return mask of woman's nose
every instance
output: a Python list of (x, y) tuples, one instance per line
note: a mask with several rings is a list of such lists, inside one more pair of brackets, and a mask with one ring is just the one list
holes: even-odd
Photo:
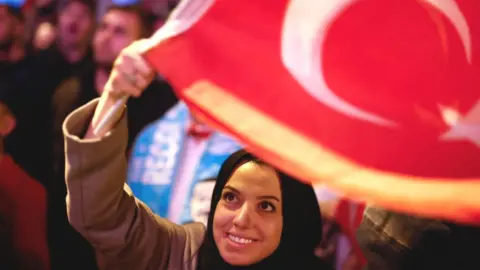
[(242, 206), (237, 212), (233, 222), (234, 225), (240, 228), (249, 228), (251, 224), (252, 209), (250, 208), (248, 204), (244, 203)]

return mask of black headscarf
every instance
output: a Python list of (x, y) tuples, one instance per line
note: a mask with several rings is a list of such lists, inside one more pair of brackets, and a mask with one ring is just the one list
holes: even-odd
[(204, 242), (199, 251), (198, 258), (198, 270), (249, 269), (294, 269), (330, 269), (323, 261), (314, 255), (314, 250), (320, 243), (322, 236), (322, 227), (321, 214), (315, 193), (311, 185), (304, 184), (277, 170), (276, 171), (280, 179), (283, 207), (283, 229), (280, 243), (277, 249), (268, 257), (257, 264), (245, 267), (235, 267), (228, 264), (223, 260), (214, 241), (213, 234), (213, 219), (216, 208), (221, 196), (222, 190), (233, 173), (240, 165), (250, 161), (262, 163), (259, 159), (250, 154), (244, 150), (239, 150), (231, 155), (224, 163), (221, 168), (214, 188), (208, 221), (207, 229)]

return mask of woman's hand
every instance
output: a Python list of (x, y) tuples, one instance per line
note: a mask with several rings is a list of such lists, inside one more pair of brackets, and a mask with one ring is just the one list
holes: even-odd
[(139, 97), (143, 92), (147, 86), (151, 83), (155, 76), (155, 72), (143, 58), (140, 53), (141, 49), (147, 40), (141, 40), (133, 43), (122, 51), (114, 62), (114, 65), (109, 78), (105, 86), (104, 91), (109, 96), (112, 98), (117, 98), (127, 96)]
[[(104, 134), (95, 134), (94, 131), (100, 121), (105, 115), (115, 104), (121, 100), (125, 101), (129, 96), (139, 97), (155, 77), (155, 72), (143, 58), (140, 53), (145, 45), (146, 40), (141, 40), (133, 43), (122, 51), (115, 61), (114, 65), (108, 80), (103, 90), (102, 95), (98, 104), (92, 122), (84, 138), (95, 138), (100, 137)], [(122, 114), (123, 110), (119, 110), (116, 115), (114, 115), (110, 126), (107, 127), (106, 131), (110, 130), (118, 120)]]

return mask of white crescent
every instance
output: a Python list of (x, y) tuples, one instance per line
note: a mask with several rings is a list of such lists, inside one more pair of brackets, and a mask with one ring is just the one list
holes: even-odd
[[(321, 103), (338, 112), (353, 118), (379, 125), (394, 127), (397, 123), (359, 108), (336, 95), (328, 86), (321, 70), (322, 56), (322, 45), (331, 22), (341, 11), (360, 0), (291, 0), (287, 8), (283, 26), (281, 52), (282, 61), (287, 69), (309, 94)], [(418, 0), (428, 3), (443, 13), (451, 22), (458, 32), (464, 45), (467, 58), (471, 59), (471, 40), (468, 25), (455, 0)]]
[(427, 3), (436, 8), (446, 16), (453, 25), (457, 31), (463, 44), (467, 60), (471, 64), (472, 50), (472, 45), (470, 31), (468, 24), (466, 20), (457, 3), (453, 0), (419, 0)]

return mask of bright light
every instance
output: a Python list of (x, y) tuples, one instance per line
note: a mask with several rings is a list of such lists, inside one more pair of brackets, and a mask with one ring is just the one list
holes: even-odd
[(451, 107), (443, 106), (440, 105), (440, 110), (442, 117), (442, 118), (447, 125), (449, 126), (453, 126), (460, 120), (461, 116), (459, 112), (455, 109)]

